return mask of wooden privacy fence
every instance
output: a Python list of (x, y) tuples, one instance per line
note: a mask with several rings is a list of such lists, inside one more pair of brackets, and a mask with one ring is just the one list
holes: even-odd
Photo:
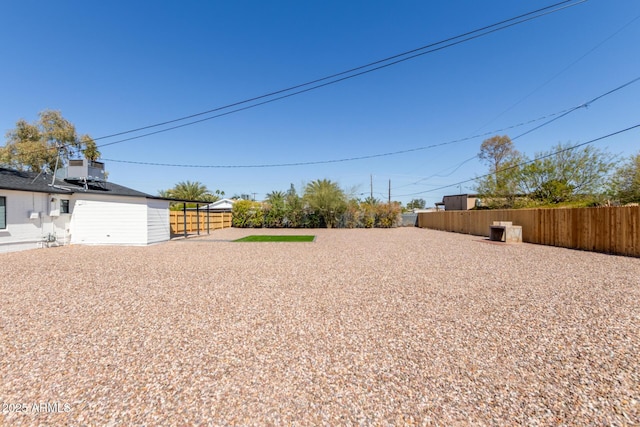
[(450, 211), (419, 213), (418, 220), (418, 227), (484, 236), (489, 236), (490, 226), (493, 221), (512, 221), (514, 225), (522, 225), (522, 238), (525, 242), (638, 257), (640, 257), (640, 206), (635, 206), (622, 207), (572, 208), (544, 209), (490, 210)]
[(228, 212), (207, 212), (202, 210), (198, 212), (190, 210), (186, 212), (186, 222), (185, 220), (185, 211), (170, 211), (170, 224), (171, 234), (206, 233), (217, 229), (228, 228), (232, 226), (232, 213)]

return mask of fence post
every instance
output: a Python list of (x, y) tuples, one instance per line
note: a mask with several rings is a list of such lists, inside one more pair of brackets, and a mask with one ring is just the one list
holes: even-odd
[(183, 210), (184, 228), (184, 237), (187, 238), (187, 218), (186, 203), (183, 203)]
[(200, 235), (200, 219), (199, 204), (196, 204), (196, 219), (197, 235)]

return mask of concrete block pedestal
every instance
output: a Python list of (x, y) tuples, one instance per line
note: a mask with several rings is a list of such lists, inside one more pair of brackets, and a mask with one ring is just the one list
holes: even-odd
[(490, 241), (499, 241), (507, 243), (522, 243), (522, 226), (515, 226), (509, 221), (494, 221), (490, 228)]

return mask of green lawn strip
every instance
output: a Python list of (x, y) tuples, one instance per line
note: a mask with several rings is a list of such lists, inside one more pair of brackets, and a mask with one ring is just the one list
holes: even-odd
[(235, 240), (235, 242), (310, 242), (314, 241), (315, 237), (314, 235), (251, 235), (249, 236)]

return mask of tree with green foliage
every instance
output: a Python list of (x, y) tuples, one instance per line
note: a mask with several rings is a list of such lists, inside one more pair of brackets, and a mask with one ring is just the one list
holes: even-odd
[(518, 175), (519, 171), (518, 166), (522, 159), (520, 153), (516, 150), (512, 141), (507, 135), (497, 136), (484, 140), (481, 145), (478, 157), (486, 163), (489, 167), (489, 173), (478, 180), (475, 191), (479, 193), (482, 197), (486, 197), (492, 199), (497, 207), (512, 207), (518, 190)]
[(240, 194), (235, 193), (231, 198), (235, 200), (246, 200), (253, 201), (253, 199), (251, 195), (246, 193)]
[(291, 184), (290, 188), (285, 195), (285, 217), (283, 221), (283, 226), (291, 228), (297, 228), (302, 226), (305, 212), (304, 211), (304, 203), (302, 199), (298, 194), (293, 184)]
[(407, 210), (418, 209), (424, 209), (426, 205), (426, 201), (424, 199), (420, 198), (421, 199), (412, 199), (408, 204), (407, 202), (406, 208)]
[(360, 212), (359, 218), (360, 222), (358, 226), (366, 228), (371, 228), (375, 227), (378, 210), (379, 203), (374, 204), (368, 203), (361, 203), (359, 208)]
[(56, 166), (63, 167), (68, 158), (81, 154), (88, 160), (96, 160), (101, 157), (94, 140), (88, 135), (78, 136), (74, 125), (63, 117), (59, 111), (46, 110), (39, 113), (38, 120), (30, 124), (21, 118), (17, 123), (15, 128), (7, 132), (5, 146), (0, 148), (0, 163), (19, 170), (26, 170), (38, 172), (46, 170), (53, 172)]
[(347, 197), (337, 184), (327, 180), (317, 180), (307, 185), (304, 197), (299, 197), (293, 185), (287, 192), (275, 191), (270, 192), (262, 203), (244, 200), (238, 201), (234, 204), (233, 213), (233, 223), (235, 227), (263, 227), (276, 228), (281, 227), (300, 228), (333, 227), (356, 228), (393, 227), (397, 225), (401, 219), (401, 206), (400, 202), (383, 203), (375, 199), (368, 198), (362, 202), (352, 197)]
[[(484, 141), (479, 156), (489, 165), (489, 174), (479, 180), (475, 189), (490, 207), (502, 207), (506, 208), (535, 206), (570, 202), (595, 203), (603, 192), (606, 178), (613, 166), (613, 156), (592, 146), (576, 147), (566, 144), (559, 144), (547, 152), (537, 153), (534, 160), (530, 160), (516, 151), (510, 139), (505, 137), (494, 137)], [(526, 198), (515, 196), (528, 196)]]
[(506, 134), (502, 136), (496, 136), (484, 140), (480, 147), (479, 158), (489, 164), (490, 169), (493, 173), (500, 171), (503, 165), (511, 159), (518, 156), (518, 151), (514, 149), (514, 144)]
[(352, 198), (348, 200), (346, 208), (341, 218), (339, 226), (342, 228), (354, 228), (361, 227), (362, 219), (361, 203), (356, 199)]
[(164, 198), (168, 199), (172, 198), (171, 190), (170, 189), (168, 190), (158, 190), (158, 196)]
[(365, 204), (372, 206), (376, 206), (376, 205), (380, 204), (380, 200), (377, 199), (377, 198), (370, 196), (369, 196), (363, 200), (362, 203)]
[(99, 159), (101, 154), (97, 147), (96, 143), (90, 136), (85, 134), (80, 137), (80, 141), (81, 151), (83, 155), (86, 159), (91, 161), (95, 161)]
[(240, 228), (261, 228), (264, 224), (264, 213), (261, 203), (248, 200), (239, 200), (234, 203), (232, 210), (232, 226)]
[(273, 191), (267, 194), (267, 197), (263, 206), (264, 211), (264, 223), (265, 227), (276, 228), (284, 227), (285, 217), (285, 202), (286, 194), (281, 191)]
[[(186, 200), (201, 201), (210, 203), (219, 200), (224, 195), (224, 191), (216, 190), (214, 194), (208, 190), (207, 186), (197, 181), (187, 181), (178, 182), (173, 188), (166, 190), (161, 190), (157, 193), (162, 197), (173, 199)], [(171, 209), (176, 210), (183, 209), (184, 205), (183, 203), (171, 203)], [(192, 203), (187, 203), (186, 207), (190, 208), (194, 207), (198, 204)]]
[(338, 223), (339, 219), (347, 206), (347, 202), (345, 194), (338, 184), (327, 179), (313, 181), (305, 186), (305, 193), (303, 197), (310, 210), (317, 215), (320, 221), (320, 226), (324, 226), (328, 228), (332, 228)]
[(401, 207), (400, 203), (397, 202), (387, 203), (376, 205), (375, 227), (384, 228), (388, 228), (395, 227), (401, 220)]
[(640, 203), (640, 152), (631, 157), (617, 169), (612, 176), (608, 191), (609, 195), (622, 204), (635, 203)]
[(219, 199), (211, 193), (205, 185), (197, 181), (192, 182), (187, 180), (178, 183), (169, 191), (173, 198), (187, 200), (191, 200), (214, 201)]
[(595, 201), (605, 188), (606, 178), (613, 166), (613, 156), (603, 151), (590, 146), (575, 148), (568, 144), (559, 144), (548, 152), (536, 154), (536, 160), (528, 162), (520, 170), (520, 188), (536, 202), (542, 204), (555, 204), (572, 201)]
[(357, 226), (367, 228), (371, 228), (375, 227), (378, 209), (381, 203), (379, 200), (372, 196), (368, 196), (358, 205), (359, 214), (357, 217), (359, 221)]
[(266, 201), (272, 205), (280, 206), (284, 206), (285, 203), (286, 193), (285, 193), (281, 191), (273, 191), (267, 194), (267, 196)]

